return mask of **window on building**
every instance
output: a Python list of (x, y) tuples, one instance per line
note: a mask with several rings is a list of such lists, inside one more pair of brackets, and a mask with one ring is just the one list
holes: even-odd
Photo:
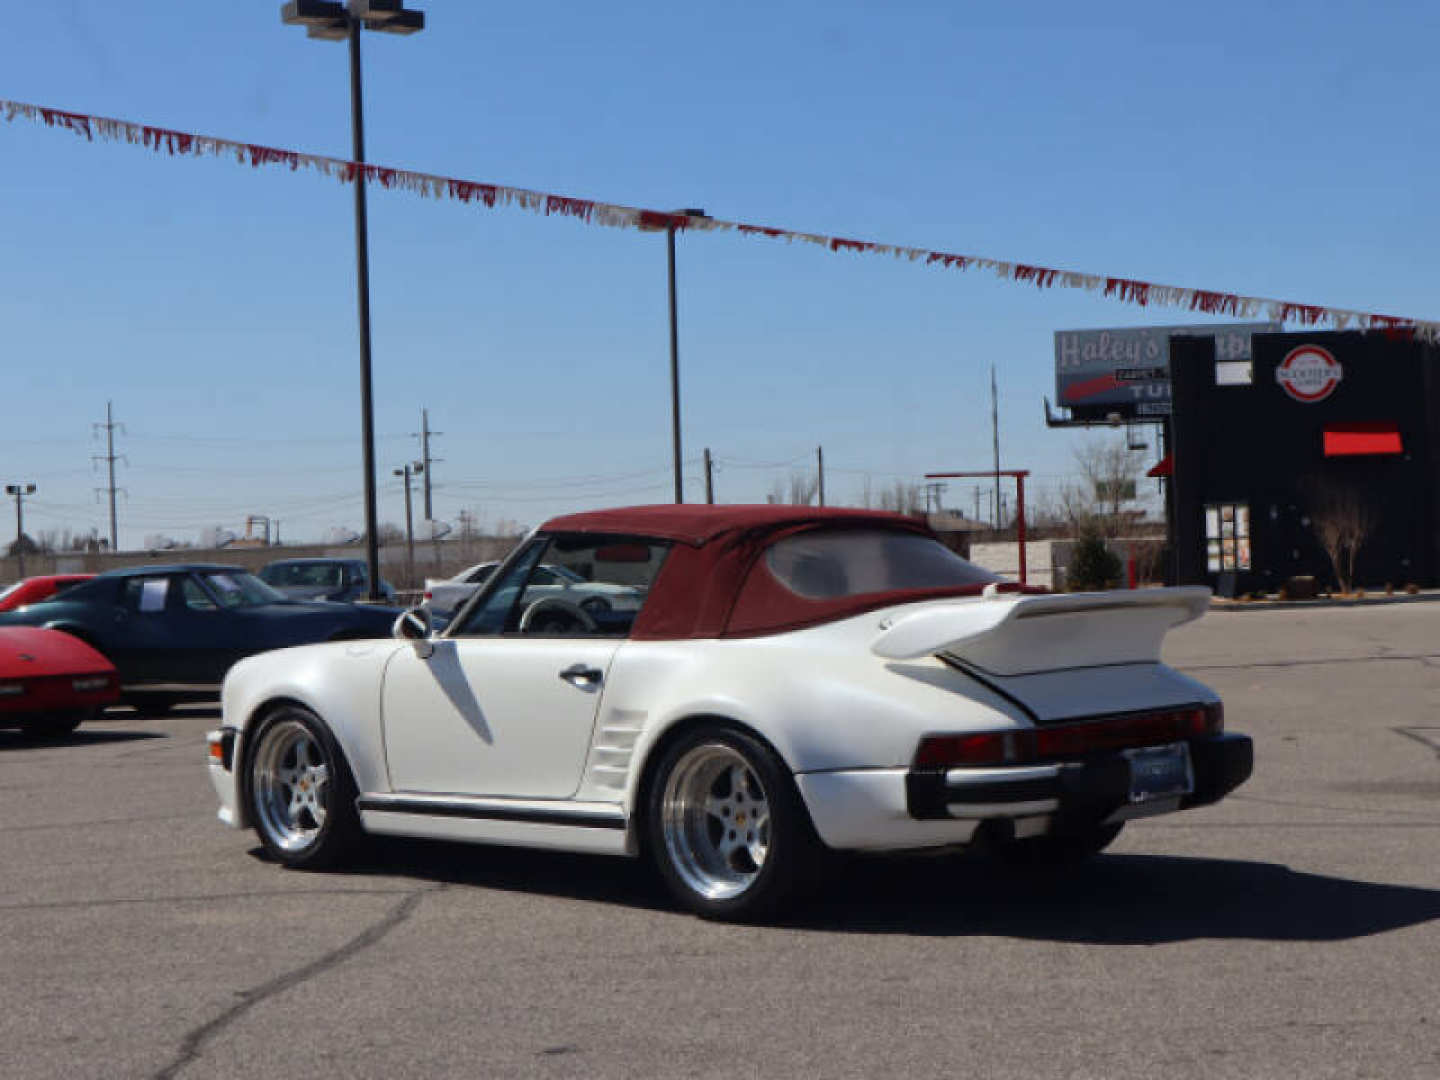
[(1219, 572), (1251, 569), (1251, 560), (1248, 504), (1220, 503), (1205, 505), (1206, 546), (1207, 550), (1207, 572)]
[(1253, 384), (1253, 371), (1251, 361), (1218, 361), (1215, 366), (1215, 380), (1217, 386), (1247, 386)]

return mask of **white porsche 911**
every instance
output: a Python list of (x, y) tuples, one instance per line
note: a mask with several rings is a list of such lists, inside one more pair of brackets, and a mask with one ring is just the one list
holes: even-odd
[[(875, 852), (974, 846), (1017, 860), (1063, 860), (1100, 852), (1130, 818), (1216, 802), (1250, 776), (1252, 740), (1223, 730), (1223, 707), (1213, 691), (1159, 662), (1164, 632), (1205, 612), (1209, 592), (1193, 587), (1065, 595), (1030, 594), (957, 557), (915, 520), (881, 512), (803, 507), (666, 505), (577, 514), (551, 520), (521, 545), (438, 636), (421, 608), (399, 618), (393, 639), (313, 645), (259, 654), (234, 665), (223, 684), (223, 726), (210, 734), (209, 769), (227, 825), (254, 828), (267, 851), (292, 868), (333, 865), (368, 832), (649, 857), (680, 902), (704, 916), (741, 919), (772, 913), (812, 882), (826, 850)], [(639, 609), (594, 611), (527, 582), (545, 565), (634, 589), (645, 598)]]

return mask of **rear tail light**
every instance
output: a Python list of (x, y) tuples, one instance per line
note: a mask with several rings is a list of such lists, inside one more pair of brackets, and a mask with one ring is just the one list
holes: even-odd
[(1203, 706), (1096, 718), (1039, 728), (925, 736), (920, 742), (913, 762), (916, 769), (1023, 764), (1081, 757), (1094, 752), (1147, 746), (1217, 735), (1223, 732), (1223, 707), (1219, 702)]

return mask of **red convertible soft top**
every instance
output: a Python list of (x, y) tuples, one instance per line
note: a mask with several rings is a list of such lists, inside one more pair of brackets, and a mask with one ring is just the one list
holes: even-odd
[(719, 505), (665, 504), (580, 513), (550, 519), (539, 531), (641, 536), (676, 542), (650, 589), (649, 596), (631, 630), (632, 639), (655, 640), (757, 635), (801, 628), (893, 604), (945, 596), (975, 595), (992, 576), (986, 574), (973, 585), (918, 589), (896, 589), (819, 599), (800, 596), (775, 578), (760, 555), (784, 537), (821, 528), (863, 528), (935, 536), (923, 522), (900, 514), (862, 509), (773, 505)]
[(728, 532), (775, 528), (802, 523), (859, 522), (865, 524), (893, 525), (929, 532), (913, 518), (890, 512), (848, 508), (764, 504), (748, 505), (658, 504), (578, 513), (550, 519), (540, 531), (641, 535), (702, 546)]

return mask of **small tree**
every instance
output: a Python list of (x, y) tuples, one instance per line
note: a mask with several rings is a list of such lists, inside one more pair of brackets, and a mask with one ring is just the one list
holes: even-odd
[(1308, 483), (1311, 527), (1330, 561), (1337, 582), (1342, 593), (1351, 593), (1354, 583), (1354, 570), (1357, 554), (1376, 525), (1376, 517), (1369, 502), (1357, 488), (1339, 483), (1313, 480)]
[(1103, 535), (1092, 528), (1084, 531), (1079, 538), (1072, 553), (1070, 563), (1066, 571), (1065, 585), (1068, 591), (1089, 591), (1106, 589), (1118, 585), (1122, 569), (1121, 559), (1107, 548)]

